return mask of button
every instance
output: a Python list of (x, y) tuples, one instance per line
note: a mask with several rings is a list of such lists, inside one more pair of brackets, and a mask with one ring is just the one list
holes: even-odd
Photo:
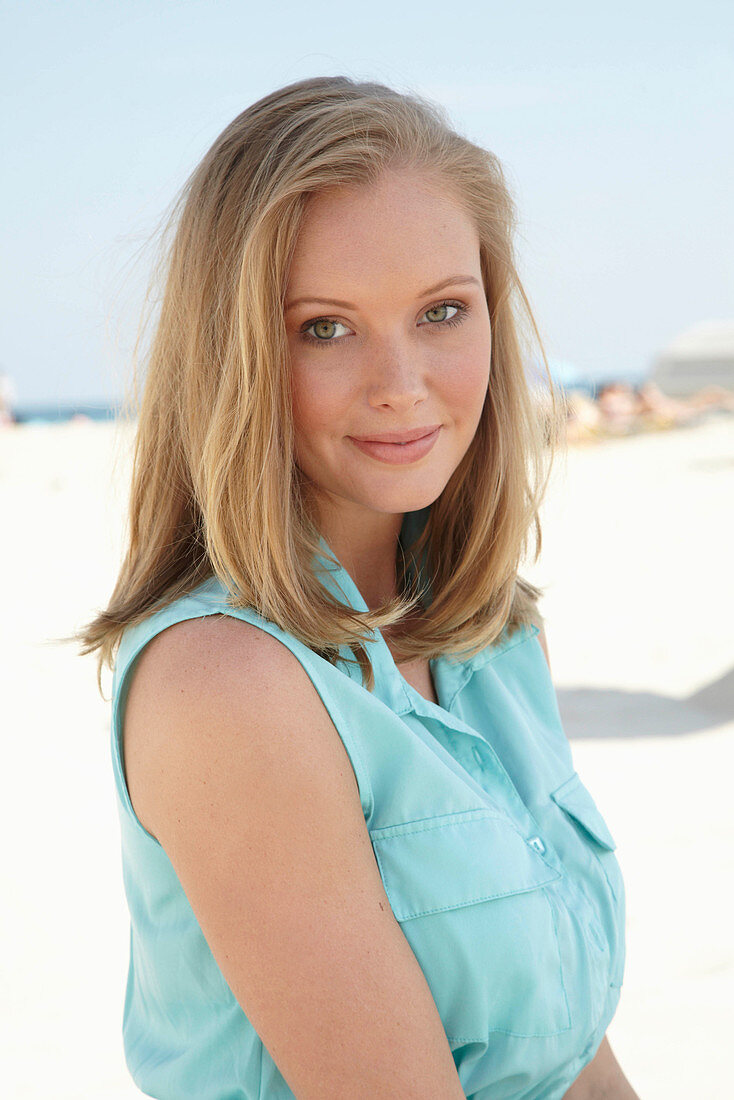
[(480, 751), (476, 745), (472, 746), (472, 752), (474, 757), (478, 764), (482, 765), (482, 757)]
[(534, 836), (529, 838), (527, 842), (531, 846), (542, 855), (546, 852), (546, 846), (540, 836)]

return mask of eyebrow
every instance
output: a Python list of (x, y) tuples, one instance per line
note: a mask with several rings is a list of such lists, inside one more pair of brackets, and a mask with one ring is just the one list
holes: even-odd
[[(417, 295), (418, 299), (424, 298), (441, 290), (448, 286), (470, 284), (481, 285), (475, 277), (466, 275), (452, 275)], [(285, 309), (289, 310), (300, 304), (308, 302), (310, 303), (330, 305), (345, 309), (358, 310), (357, 306), (352, 303), (332, 298), (306, 296), (291, 301), (285, 304)]]

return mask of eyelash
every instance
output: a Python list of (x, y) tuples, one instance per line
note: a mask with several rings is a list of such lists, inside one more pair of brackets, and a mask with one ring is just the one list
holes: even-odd
[[(428, 322), (429, 328), (442, 328), (448, 326), (454, 327), (463, 323), (469, 311), (469, 307), (459, 301), (451, 300), (443, 300), (428, 307), (424, 313), (445, 307), (453, 307), (458, 311), (454, 316), (440, 322)], [(320, 339), (310, 334), (307, 330), (320, 321), (332, 321), (336, 323), (341, 323), (330, 317), (322, 316), (311, 319), (299, 330), (299, 334), (306, 342), (324, 347), (328, 347), (338, 342), (339, 338), (328, 340)]]

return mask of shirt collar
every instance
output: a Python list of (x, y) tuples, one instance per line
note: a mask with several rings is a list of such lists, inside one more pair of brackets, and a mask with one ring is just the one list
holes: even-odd
[[(432, 709), (436, 706), (422, 697), (403, 678), (380, 631), (375, 628), (371, 639), (365, 645), (375, 676), (374, 693), (397, 714), (412, 710), (423, 711), (425, 707)], [(431, 661), (433, 674), (440, 694), (449, 701), (467, 683), (473, 674), (530, 633), (539, 633), (538, 627), (522, 627), (509, 637), (506, 630), (495, 642), (485, 647), (471, 658), (463, 659), (452, 656), (441, 656)], [(368, 611), (368, 607), (351, 576), (338, 560), (333, 550), (321, 535), (319, 540), (320, 550), (314, 560), (314, 569), (324, 585), (339, 601), (358, 611)], [(421, 532), (429, 514), (430, 507), (405, 514), (400, 536), (401, 545), (407, 548)], [(361, 672), (347, 646), (340, 647), (340, 660), (350, 677), (361, 682)], [(422, 577), (426, 566), (425, 551), (420, 561), (409, 560), (405, 567), (411, 576), (417, 571)], [(431, 591), (428, 583), (429, 603)]]
[[(404, 713), (412, 707), (406, 683), (400, 674), (390, 651), (379, 630), (375, 628), (370, 639), (364, 644), (373, 669), (375, 684), (373, 693), (393, 711), (398, 714)], [(368, 607), (351, 576), (338, 560), (334, 552), (322, 536), (319, 537), (320, 552), (315, 556), (313, 568), (321, 582), (339, 602), (358, 611), (369, 611)], [(348, 647), (342, 645), (339, 650), (342, 669), (354, 680), (361, 683), (361, 671)]]

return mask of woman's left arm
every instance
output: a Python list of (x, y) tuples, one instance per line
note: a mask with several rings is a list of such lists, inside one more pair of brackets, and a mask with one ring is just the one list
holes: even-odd
[(632, 1087), (623, 1072), (613, 1053), (607, 1037), (605, 1036), (591, 1062), (587, 1064), (569, 1089), (564, 1095), (563, 1100), (640, 1100), (639, 1096)]

